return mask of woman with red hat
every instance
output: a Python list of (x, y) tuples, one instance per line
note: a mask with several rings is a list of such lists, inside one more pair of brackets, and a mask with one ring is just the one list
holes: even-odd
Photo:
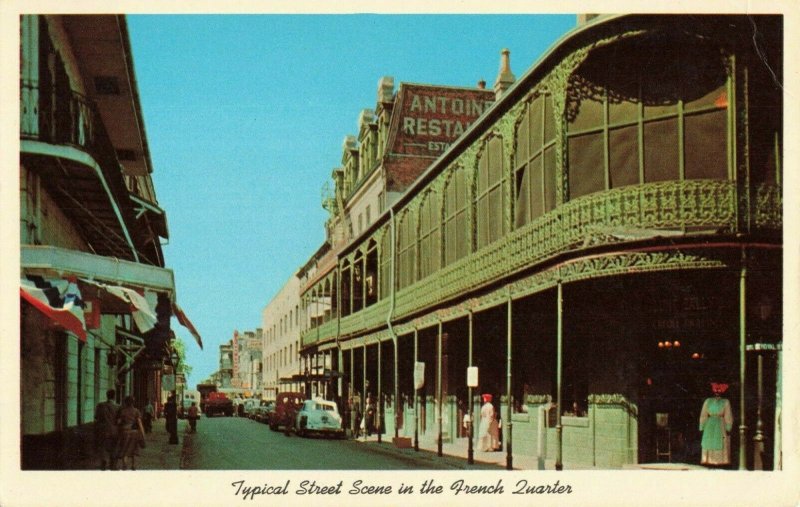
[(499, 448), (499, 430), (496, 418), (491, 394), (483, 394), (482, 399), (484, 403), (481, 409), (481, 417), (479, 429), (479, 440), (478, 449), (485, 452), (494, 451)]
[(733, 423), (733, 419), (731, 407), (729, 400), (721, 397), (729, 387), (726, 383), (711, 382), (711, 388), (714, 396), (705, 400), (701, 412), (699, 422), (699, 428), (702, 433), (701, 447), (702, 445), (701, 464), (712, 466), (728, 465), (730, 461), (730, 433)]

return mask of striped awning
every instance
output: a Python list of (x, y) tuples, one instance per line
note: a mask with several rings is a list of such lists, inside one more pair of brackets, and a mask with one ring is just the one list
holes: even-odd
[(56, 325), (74, 334), (82, 341), (86, 341), (87, 336), (83, 304), (80, 291), (75, 279), (48, 279), (41, 276), (28, 275), (20, 279), (20, 297), (46, 316)]

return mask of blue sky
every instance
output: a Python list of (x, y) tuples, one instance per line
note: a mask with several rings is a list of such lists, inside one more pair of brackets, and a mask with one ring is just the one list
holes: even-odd
[(473, 86), (483, 78), (491, 88), (498, 71), (501, 48), (510, 48), (512, 70), (519, 78), (561, 36), (576, 26), (576, 16), (512, 15), (131, 15), (128, 20), (136, 74), (154, 171), (153, 176), (159, 204), (167, 211), (170, 239), (164, 249), (167, 266), (175, 271), (178, 300), (203, 337), (205, 348), (202, 352), (182, 326), (175, 329), (187, 344), (187, 362), (194, 368), (188, 384), (199, 383), (218, 368), (219, 345), (232, 337), (233, 331), (260, 328), (262, 309), (323, 242), (326, 213), (321, 206), (321, 189), (341, 160), (343, 136), (357, 133), (357, 119), (362, 108), (374, 109), (379, 78), (392, 75), (397, 86), (402, 82)]

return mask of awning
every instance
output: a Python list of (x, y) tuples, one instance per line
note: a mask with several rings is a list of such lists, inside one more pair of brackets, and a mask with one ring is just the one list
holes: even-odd
[(202, 339), (195, 327), (177, 303), (173, 303), (172, 306), (173, 314), (177, 319), (179, 323), (183, 326), (190, 332), (197, 342), (200, 348), (203, 349)]
[(56, 279), (46, 279), (40, 276), (29, 275), (22, 278), (20, 284), (20, 293), (21, 297), (49, 318), (57, 325), (76, 335), (81, 340), (85, 342), (87, 335), (80, 291), (74, 280)]
[(154, 309), (151, 308), (145, 296), (133, 289), (115, 285), (111, 285), (85, 279), (80, 279), (81, 282), (87, 284), (100, 288), (127, 303), (134, 321), (141, 333), (145, 333), (155, 327), (157, 319)]

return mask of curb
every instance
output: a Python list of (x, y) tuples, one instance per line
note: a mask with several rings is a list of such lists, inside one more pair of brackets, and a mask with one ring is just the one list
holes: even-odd
[(422, 462), (427, 462), (434, 463), (454, 469), (465, 470), (477, 470), (484, 469), (484, 467), (502, 469), (500, 466), (493, 463), (485, 462), (476, 460), (474, 464), (470, 465), (465, 458), (448, 454), (444, 454), (440, 457), (437, 452), (421, 448), (417, 452), (410, 448), (407, 453), (404, 450), (392, 447), (392, 444), (384, 442), (381, 443), (368, 441), (353, 440), (363, 445), (369, 445), (369, 450), (372, 451), (417, 463)]

